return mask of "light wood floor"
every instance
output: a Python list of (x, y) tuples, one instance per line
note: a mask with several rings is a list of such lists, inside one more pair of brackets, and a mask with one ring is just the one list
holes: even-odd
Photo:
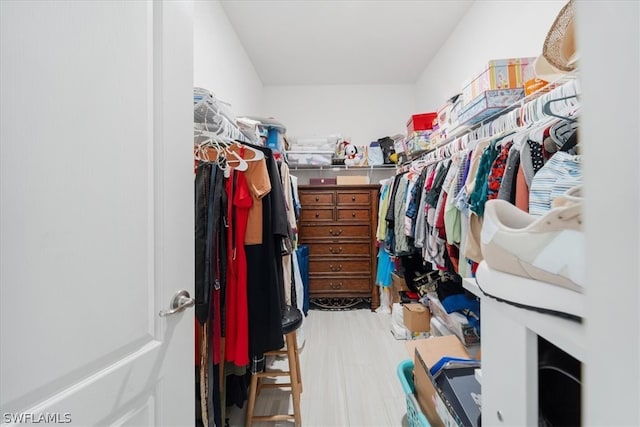
[[(304, 427), (363, 426), (401, 426), (406, 412), (405, 397), (396, 373), (396, 368), (401, 361), (410, 358), (402, 341), (394, 339), (390, 331), (390, 315), (363, 310), (327, 311), (311, 310), (305, 321), (305, 344), (300, 354), (303, 386), (301, 401), (302, 423)], [(257, 398), (255, 414), (284, 413), (292, 410), (288, 389), (264, 389)], [(244, 426), (244, 411), (234, 407), (229, 413), (231, 426)], [(293, 426), (293, 422), (255, 423), (254, 426)], [(283, 360), (274, 360), (273, 367), (286, 366)]]

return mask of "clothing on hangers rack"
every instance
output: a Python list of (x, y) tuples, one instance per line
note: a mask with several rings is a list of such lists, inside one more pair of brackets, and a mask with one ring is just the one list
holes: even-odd
[[(396, 190), (406, 185), (411, 188), (412, 173), (425, 172), (424, 191), (431, 191), (431, 187), (450, 159), (458, 161), (462, 158), (464, 165), (455, 170), (464, 176), (465, 185), (455, 189), (449, 186), (448, 190), (456, 192), (441, 191), (436, 203), (433, 196), (427, 199), (433, 203), (433, 215), (442, 215), (443, 207), (449, 218), (445, 235), (451, 233), (456, 236), (462, 234), (463, 238), (447, 239), (458, 243), (461, 257), (460, 270), (466, 271), (465, 255), (475, 261), (481, 260), (478, 237), (464, 245), (466, 231), (460, 229), (460, 224), (468, 223), (470, 215), (482, 218), (484, 203), (491, 198), (501, 198), (518, 205), (523, 210), (529, 210), (529, 191), (533, 178), (555, 152), (572, 149), (577, 137), (575, 122), (566, 118), (576, 118), (575, 112), (580, 108), (575, 95), (579, 92), (578, 84), (572, 80), (564, 85), (522, 101), (517, 107), (489, 119), (456, 138), (448, 140), (417, 158), (397, 168), (395, 188), (391, 188), (391, 199), (412, 197), (419, 201), (414, 187), (410, 195)], [(442, 247), (438, 240), (440, 229), (434, 225), (443, 223), (441, 219), (433, 224), (427, 220), (428, 225), (438, 232), (425, 238), (420, 224), (410, 226), (412, 240), (415, 244), (414, 250), (426, 246), (425, 259), (435, 263), (433, 267), (442, 267)], [(405, 221), (403, 212), (395, 212), (396, 218), (387, 210), (386, 217), (389, 224)], [(420, 222), (421, 205), (417, 213), (407, 211), (407, 216)], [(548, 150), (542, 145), (547, 139), (555, 145)], [(477, 221), (473, 228), (479, 233), (481, 222)], [(548, 115), (549, 104), (555, 105)], [(572, 163), (572, 171), (578, 170)], [(400, 236), (402, 242), (405, 236)]]
[(292, 238), (286, 210), (284, 183), (271, 149), (231, 140), (220, 134), (196, 127), (194, 131), (194, 153), (196, 157), (196, 280), (197, 318), (196, 363), (199, 367), (200, 405), (200, 418), (210, 425), (224, 419), (224, 409), (221, 398), (222, 384), (232, 385), (239, 400), (246, 399), (246, 385), (242, 385), (242, 377), (225, 378), (225, 364), (233, 366), (234, 372), (245, 366), (258, 371), (264, 362), (263, 352), (280, 349), (284, 345), (281, 324), (281, 317), (284, 295), (283, 247), (288, 247), (283, 242)]

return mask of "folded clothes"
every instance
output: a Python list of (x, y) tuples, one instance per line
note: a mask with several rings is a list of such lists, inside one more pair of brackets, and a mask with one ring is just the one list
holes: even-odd
[(442, 300), (441, 303), (445, 310), (449, 313), (458, 312), (464, 315), (467, 319), (469, 324), (479, 331), (480, 313), (480, 303), (476, 298), (472, 298), (465, 293), (459, 294), (451, 295)]

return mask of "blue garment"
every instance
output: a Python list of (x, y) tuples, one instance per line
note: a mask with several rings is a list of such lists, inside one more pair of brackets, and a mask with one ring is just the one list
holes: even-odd
[(427, 168), (425, 168), (420, 174), (416, 182), (416, 183), (412, 189), (410, 202), (408, 208), (406, 212), (407, 217), (411, 218), (411, 227), (410, 234), (413, 239), (415, 239), (416, 223), (418, 215), (418, 211), (421, 204), (422, 195), (426, 179), (427, 172)]
[(484, 151), (480, 160), (476, 176), (475, 184), (473, 192), (469, 197), (470, 208), (478, 217), (482, 217), (484, 213), (484, 206), (488, 198), (488, 179), (492, 164), (500, 151), (496, 147), (495, 141), (493, 141)]
[(583, 180), (581, 156), (559, 151), (552, 156), (534, 176), (531, 182), (530, 188), (529, 205), (529, 213), (532, 215), (543, 215), (547, 212), (552, 209), (552, 202), (556, 197), (560, 197), (571, 188), (582, 184)]
[(469, 325), (475, 328), (478, 334), (480, 334), (480, 303), (477, 299), (469, 297), (465, 294), (456, 294), (448, 296), (441, 301), (442, 305), (447, 312), (448, 313), (458, 312), (462, 314), (467, 318)]
[(298, 265), (300, 272), (303, 284), (304, 293), (303, 302), (303, 313), (307, 316), (309, 309), (310, 298), (309, 285), (309, 247), (306, 245), (299, 245), (296, 251), (298, 261)]
[(455, 197), (454, 204), (456, 208), (462, 212), (468, 212), (469, 205), (468, 204), (468, 194), (466, 193), (466, 189), (464, 185), (467, 179), (471, 166), (471, 160), (473, 155), (473, 151), (470, 151), (467, 157), (462, 178), (459, 189)]
[(387, 287), (391, 286), (391, 274), (395, 269), (395, 264), (392, 259), (390, 255), (384, 248), (385, 247), (380, 247), (378, 253), (378, 259), (376, 280), (376, 284), (380, 286)]
[(409, 218), (414, 219), (417, 217), (418, 210), (418, 206), (420, 199), (422, 188), (420, 184), (421, 181), (419, 176), (416, 183), (412, 188), (410, 196), (410, 201), (407, 208), (405, 215)]

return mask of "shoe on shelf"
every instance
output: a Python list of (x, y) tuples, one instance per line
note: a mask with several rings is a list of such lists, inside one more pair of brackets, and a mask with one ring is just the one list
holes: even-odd
[(574, 318), (581, 318), (585, 315), (583, 288), (585, 279), (585, 238), (582, 225), (580, 190), (572, 189), (566, 193), (563, 206), (552, 209), (543, 216), (533, 216), (502, 200), (491, 200), (486, 203), (481, 238), (481, 247), (484, 260), (480, 265), (476, 274), (476, 281), (484, 293), (495, 298), (515, 305)]

